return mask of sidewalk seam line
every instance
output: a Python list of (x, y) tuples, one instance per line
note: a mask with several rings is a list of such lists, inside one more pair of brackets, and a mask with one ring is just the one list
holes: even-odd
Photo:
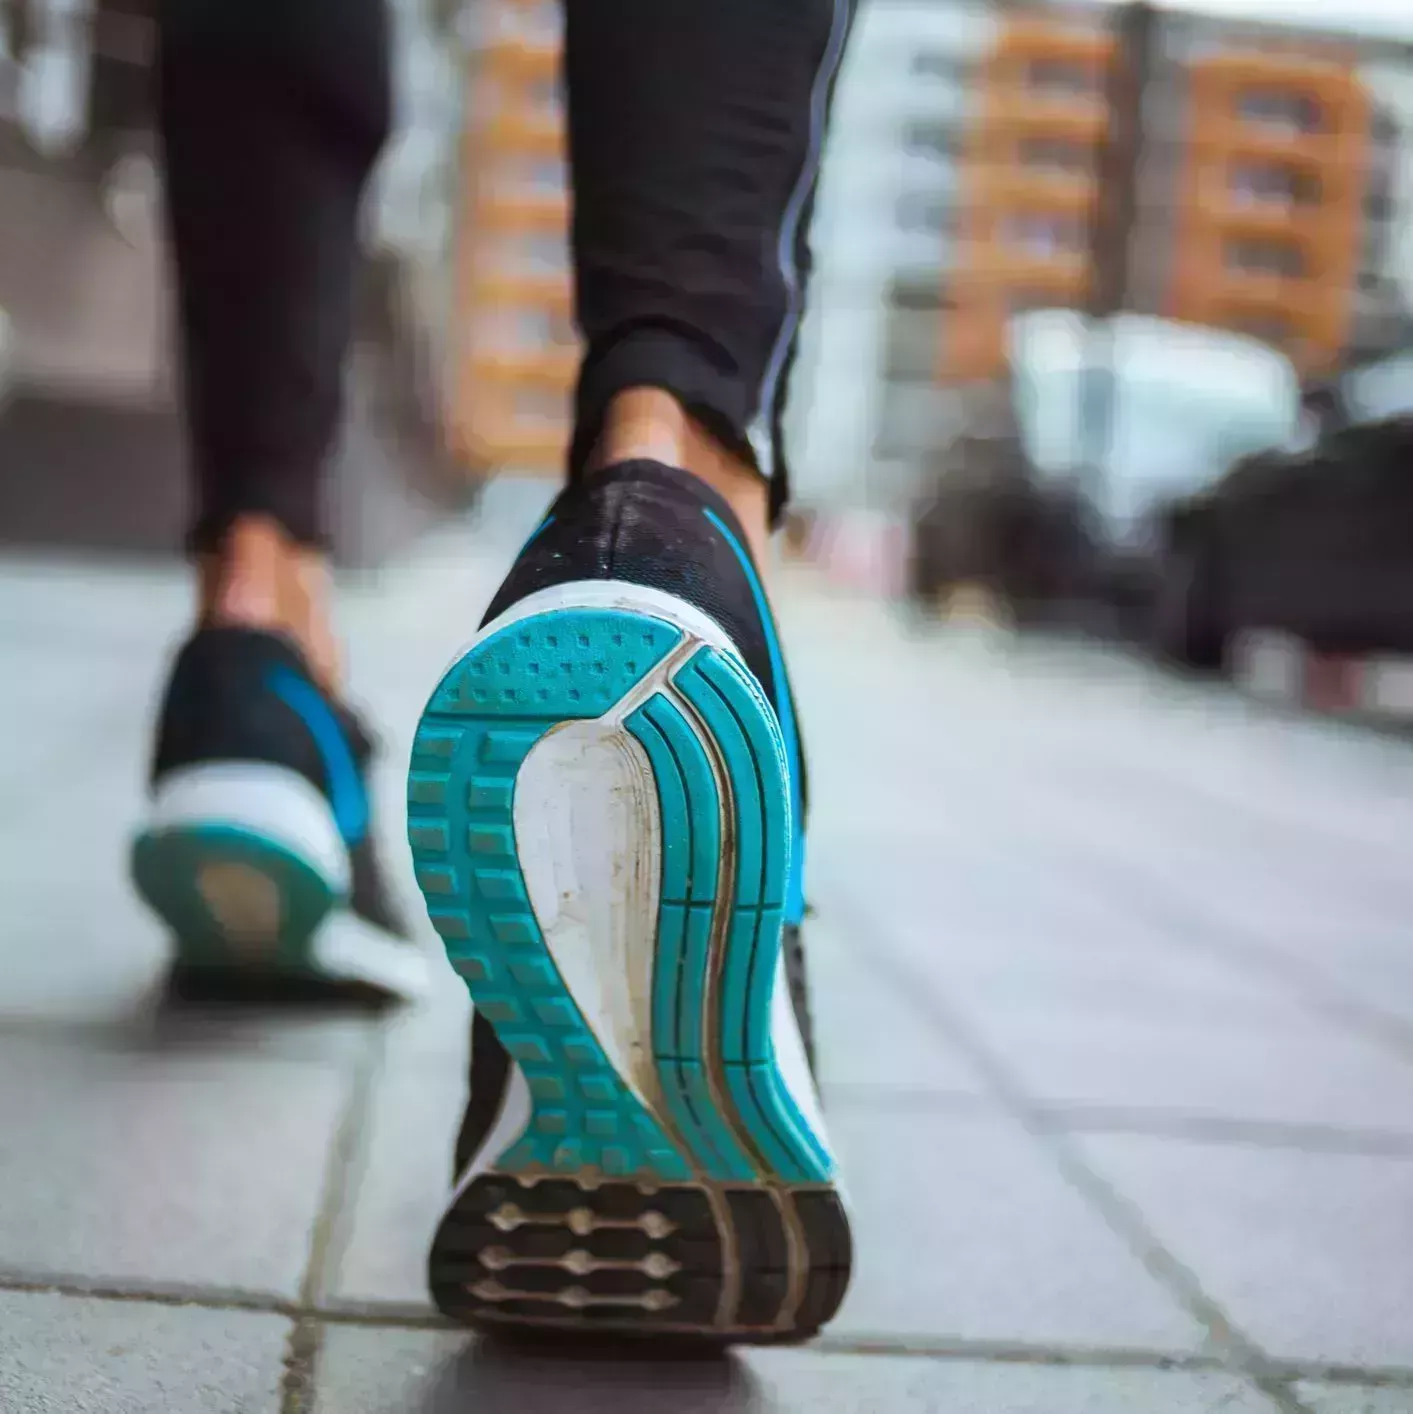
[[(841, 1333), (818, 1338), (801, 1348), (821, 1355), (920, 1359), (942, 1363), (965, 1362), (1106, 1369), (1131, 1368), (1178, 1372), (1235, 1373), (1219, 1355), (1132, 1347), (1065, 1346), (965, 1337)], [(467, 1328), (428, 1311), (372, 1307), (309, 1307), (296, 1302), (238, 1292), (120, 1288), (51, 1279), (0, 1275), (0, 1293), (47, 1295), (117, 1304), (180, 1307), (203, 1311), (275, 1316), (321, 1326), (471, 1336)], [(1270, 1356), (1268, 1378), (1281, 1385), (1302, 1381), (1375, 1388), (1413, 1389), (1413, 1366), (1367, 1366)]]
[(1091, 1207), (1161, 1288), (1200, 1325), (1232, 1371), (1253, 1379), (1270, 1374), (1268, 1357), (1258, 1344), (1245, 1334), (1205, 1290), (1197, 1276), (1159, 1241), (1136, 1204), (1081, 1159), (1067, 1136), (1046, 1126), (1042, 1109), (985, 1039), (977, 1033), (897, 949), (888, 945), (887, 931), (872, 926), (874, 966), (891, 975), (895, 993), (923, 1012), (970, 1061), (990, 1087), (997, 1101), (1049, 1156), (1064, 1182)]
[(364, 1041), (349, 1074), (347, 1098), (328, 1149), (319, 1205), (310, 1235), (309, 1247), (294, 1322), (286, 1338), (281, 1385), (280, 1414), (312, 1414), (317, 1400), (317, 1379), (324, 1325), (313, 1315), (346, 1248), (347, 1234), (342, 1227), (353, 1218), (357, 1189), (354, 1171), (369, 1119), (376, 1080), (381, 1072), (386, 1046), (386, 1028), (375, 1025)]

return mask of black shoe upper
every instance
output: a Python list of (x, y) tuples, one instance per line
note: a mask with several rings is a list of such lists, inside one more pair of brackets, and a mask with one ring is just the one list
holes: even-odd
[(349, 707), (330, 698), (315, 682), (298, 647), (282, 634), (237, 627), (215, 627), (198, 630), (177, 653), (159, 715), (151, 773), (153, 787), (174, 771), (210, 762), (256, 762), (292, 770), (313, 784), (328, 801), (351, 860), (351, 910), (398, 938), (408, 934), (392, 900), (375, 853), (368, 774), (377, 747), (370, 733)]

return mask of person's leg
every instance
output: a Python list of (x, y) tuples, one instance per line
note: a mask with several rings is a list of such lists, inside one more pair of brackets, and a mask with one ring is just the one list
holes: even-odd
[(384, 997), (415, 986), (420, 966), (409, 958), (377, 869), (366, 782), (372, 740), (340, 699), (323, 542), (326, 469), (341, 418), (343, 365), (350, 337), (361, 193), (389, 126), (389, 52), (383, 0), (168, 0), (160, 13), (158, 88), (169, 225), (176, 277), (184, 391), (196, 496), (190, 546), (199, 570), (197, 624), (174, 663), (158, 726), (152, 815), (133, 849), (137, 888), (173, 933), (182, 972), (228, 988), (237, 983), (342, 991), (346, 982)]
[(458, 1191), (432, 1246), (432, 1294), (449, 1315), (494, 1327), (515, 1320), (748, 1340), (804, 1338), (833, 1316), (849, 1278), (849, 1235), (792, 997), (804, 987), (785, 938), (802, 920), (803, 759), (781, 649), (760, 576), (770, 527), (787, 498), (779, 419), (808, 268), (804, 242), (830, 93), (850, 22), (849, 0), (568, 0), (566, 54), (578, 317), (587, 341), (567, 488), (525, 547), (487, 612), (481, 634), (434, 691), (417, 734), (409, 783), (409, 832), (430, 914), (477, 1005), (471, 1103), (458, 1147)]
[[(765, 516), (774, 525), (789, 495), (780, 424), (810, 268), (808, 232), (830, 100), (852, 17), (853, 0), (724, 0), (719, 4), (633, 0), (615, 6), (611, 22), (588, 0), (566, 4), (570, 153), (575, 186), (574, 229), (578, 319), (589, 344), (579, 387), (571, 470), (645, 453), (701, 474), (733, 501), (757, 549), (763, 548)], [(672, 401), (643, 394), (643, 388), (664, 390)]]
[(316, 670), (331, 686), (337, 672), (323, 562), (325, 474), (340, 421), (344, 360), (350, 336), (360, 200), (390, 125), (388, 30), (384, 0), (245, 0), (242, 4), (166, 2), (160, 25), (158, 92), (182, 351), (182, 380), (197, 494), (191, 542), (200, 564), (200, 611), (206, 622), (282, 628), (297, 637)]

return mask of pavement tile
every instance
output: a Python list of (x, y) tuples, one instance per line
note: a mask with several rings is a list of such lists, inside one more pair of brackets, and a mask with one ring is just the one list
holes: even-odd
[(827, 1096), (830, 1088), (863, 1086), (975, 1096), (985, 1093), (985, 1083), (967, 1061), (871, 964), (867, 950), (852, 947), (839, 922), (826, 915), (807, 921), (805, 935), (821, 1084)]
[(138, 704), (133, 701), (131, 656), (110, 653), (88, 654), (59, 650), (45, 641), (9, 643), (0, 638), (0, 678), (6, 685), (0, 705), (0, 737), (8, 746), (0, 762), (0, 783), (5, 789), (0, 812), (0, 823), (20, 804), (25, 786), (36, 789), (71, 770), (75, 757), (89, 758), (128, 727)]
[(20, 557), (7, 554), (0, 561), (0, 657), (13, 646), (38, 644), (103, 657), (121, 649), (131, 655), (141, 652), (160, 654), (181, 630), (191, 611), (190, 571), (176, 558), (163, 563), (106, 560), (84, 556)]
[(326, 1298), (337, 1305), (429, 1308), (425, 1263), (429, 1244), (451, 1190), (454, 1145), (466, 1099), (465, 1032), (463, 1028), (460, 1058), (420, 1050), (406, 1037), (394, 1040), (388, 1069), (378, 1082), (364, 1133), (361, 1162), (353, 1183), (346, 1241)]
[(341, 1328), (326, 1332), (316, 1414), (562, 1414), (661, 1414), (919, 1414), (1136, 1414), (1275, 1414), (1272, 1406), (1242, 1383), (1222, 1375), (932, 1360), (879, 1355), (857, 1356), (807, 1350), (742, 1352), (718, 1361), (691, 1363), (522, 1354), (454, 1334)]
[(47, 1293), (0, 1292), (0, 1408), (18, 1414), (247, 1414), (277, 1414), (288, 1321), (276, 1315), (78, 1298)]
[(1413, 1382), (1397, 1387), (1386, 1387), (1300, 1382), (1293, 1387), (1295, 1393), (1312, 1414), (1408, 1414), (1413, 1408)]
[(1413, 1159), (1225, 1146), (1147, 1137), (1104, 1135), (1075, 1140), (1093, 1167), (1139, 1207), (1159, 1240), (1189, 1267), (1236, 1324), (1272, 1355), (1293, 1359), (1371, 1366), (1413, 1366)]
[(977, 1009), (972, 1010), (972, 1022), (1030, 1095), (1047, 1103), (1104, 1105), (1122, 1109), (1197, 1113), (1235, 1120), (1413, 1132), (1409, 1065), (1387, 1049), (1362, 1037), (1312, 1025), (1305, 1029), (1242, 1027), (1219, 1029), (1178, 1016), (1118, 1015), (1071, 1010), (1043, 1014), (1033, 1010)]
[(383, 1021), (386, 1068), (389, 1075), (406, 1066), (421, 1065), (452, 1071), (459, 1082), (465, 1079), (471, 1019), (470, 997), (464, 981), (450, 968), (444, 948), (435, 939), (428, 949), (429, 979), (428, 993), (416, 1004), (393, 1012)]
[(172, 1002), (165, 993), (170, 952), (161, 928), (134, 896), (126, 878), (112, 862), (93, 871), (88, 889), (54, 889), (46, 899), (29, 896), (7, 901), (5, 925), (0, 931), (0, 1035), (46, 1033), (103, 1042), (124, 1049), (163, 1049), (208, 1055), (224, 1052), (233, 1057), (273, 1057), (347, 1064), (366, 1043), (374, 1022), (357, 1008), (284, 1007), (260, 1010)]
[(856, 1275), (835, 1329), (891, 1337), (916, 1335), (1185, 1351), (1200, 1345), (1203, 1335), (1052, 1165), (1042, 1147), (1009, 1122), (933, 1113), (864, 1112), (853, 1107), (835, 1116), (832, 1123), (855, 1223)]
[(0, 1271), (29, 1278), (74, 1277), (111, 1284), (187, 1288), (208, 1286), (296, 1296), (325, 1179), (328, 1151), (346, 1094), (347, 1078), (334, 1067), (197, 1052), (179, 1047), (127, 1050), (12, 1035), (0, 1038)]

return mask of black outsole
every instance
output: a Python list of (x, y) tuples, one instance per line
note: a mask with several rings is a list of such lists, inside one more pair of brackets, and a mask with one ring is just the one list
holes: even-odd
[(839, 1196), (831, 1190), (665, 1184), (655, 1188), (623, 1183), (586, 1184), (558, 1177), (533, 1180), (492, 1173), (474, 1180), (456, 1199), (437, 1232), (429, 1262), (429, 1284), (438, 1309), (452, 1319), (493, 1334), (542, 1329), (547, 1337), (601, 1334), (708, 1343), (789, 1343), (808, 1339), (835, 1315), (849, 1283), (852, 1260), (849, 1226)]

